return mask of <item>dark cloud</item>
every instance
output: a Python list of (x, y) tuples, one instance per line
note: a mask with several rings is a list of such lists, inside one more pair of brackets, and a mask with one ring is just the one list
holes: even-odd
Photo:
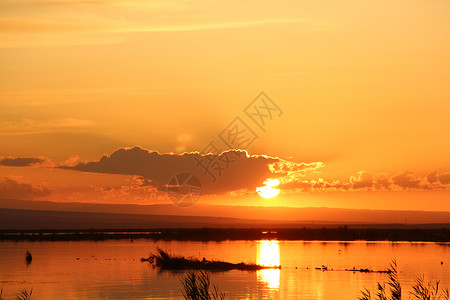
[(415, 176), (412, 172), (406, 171), (400, 174), (391, 177), (385, 174), (375, 174), (365, 171), (359, 171), (356, 176), (350, 176), (349, 181), (331, 180), (326, 180), (322, 178), (308, 180), (304, 179), (285, 182), (279, 187), (284, 189), (288, 189), (304, 191), (348, 191), (367, 190), (378, 191), (401, 190), (445, 190), (449, 188), (450, 180), (450, 173), (439, 174), (436, 172), (429, 173), (426, 177)]
[(420, 178), (416, 178), (414, 177), (412, 172), (406, 171), (396, 176), (392, 177), (392, 180), (394, 184), (402, 188), (407, 190), (414, 189), (429, 189), (429, 186), (421, 183), (421, 179)]
[(377, 174), (373, 176), (375, 176), (374, 189), (375, 190), (390, 190), (392, 187), (392, 181), (390, 177), (388, 175), (384, 174)]
[(350, 178), (350, 182), (351, 186), (355, 189), (372, 189), (374, 185), (374, 177), (371, 172), (360, 171), (357, 176), (353, 176)]
[(132, 148), (121, 148), (109, 155), (102, 156), (99, 161), (83, 163), (72, 166), (64, 166), (60, 168), (88, 172), (131, 175), (138, 175), (144, 178), (143, 184), (155, 186), (159, 191), (165, 191), (169, 180), (178, 173), (186, 172), (194, 174), (201, 182), (204, 194), (222, 194), (243, 189), (254, 190), (267, 179), (293, 175), (298, 175), (321, 166), (321, 163), (295, 163), (276, 158), (263, 155), (248, 155), (247, 151), (237, 150), (229, 150), (218, 155), (210, 154), (203, 155), (196, 152), (179, 154), (161, 154), (155, 151), (150, 151), (137, 146)]
[(363, 171), (359, 171), (356, 176), (350, 176), (349, 181), (333, 180), (329, 180), (321, 178), (307, 180), (303, 179), (298, 181), (289, 182), (282, 185), (282, 188), (293, 189), (299, 189), (303, 191), (341, 191), (364, 190), (389, 190), (391, 186), (391, 181), (385, 174), (372, 174), (371, 172)]
[(439, 173), (435, 171), (426, 175), (428, 183), (435, 185), (442, 184), (442, 185), (446, 185), (450, 184), (450, 173)]
[(429, 174), (425, 177), (418, 177), (409, 171), (393, 176), (385, 174), (376, 174), (366, 171), (361, 171), (345, 180), (317, 178), (320, 169), (325, 165), (321, 162), (298, 163), (264, 155), (249, 155), (246, 151), (238, 150), (225, 151), (219, 155), (209, 154), (204, 155), (197, 152), (178, 154), (162, 154), (156, 151), (150, 151), (137, 146), (132, 148), (121, 148), (109, 155), (102, 156), (99, 161), (79, 163), (75, 165), (65, 165), (60, 168), (85, 172), (131, 175), (140, 177), (140, 186), (152, 187), (159, 191), (166, 191), (167, 184), (174, 175), (181, 173), (193, 173), (201, 182), (204, 194), (222, 194), (234, 192), (245, 193), (249, 191), (255, 191), (256, 187), (262, 186), (264, 181), (270, 178), (276, 178), (280, 180), (280, 188), (285, 191), (346, 191), (369, 190), (373, 191), (447, 189), (450, 182), (450, 173), (439, 174), (435, 172)]
[(450, 184), (450, 173), (443, 173), (445, 174), (440, 174), (438, 178), (440, 183), (445, 185)]
[(434, 172), (427, 174), (427, 181), (432, 184), (436, 183), (438, 182), (438, 178), (436, 170), (435, 172)]
[(44, 159), (36, 158), (22, 158), (19, 157), (15, 158), (5, 158), (1, 160), (0, 161), (0, 165), (7, 166), (23, 167), (28, 166), (39, 164), (41, 164), (46, 161)]
[(350, 183), (343, 182), (339, 180), (332, 181), (328, 181), (322, 178), (317, 178), (319, 179), (302, 180), (287, 182), (280, 185), (281, 190), (297, 190), (306, 192), (315, 191), (348, 191), (351, 187)]
[(21, 182), (12, 178), (6, 177), (0, 179), (0, 197), (4, 199), (25, 199), (29, 200), (49, 195), (51, 192), (51, 190), (45, 187), (39, 186), (33, 186), (32, 184)]

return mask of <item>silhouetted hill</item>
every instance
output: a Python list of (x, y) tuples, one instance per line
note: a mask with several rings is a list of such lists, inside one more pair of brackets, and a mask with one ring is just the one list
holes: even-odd
[(137, 215), (98, 213), (48, 211), (29, 210), (0, 209), (0, 241), (64, 241), (122, 239), (132, 239), (143, 238), (153, 240), (218, 241), (233, 240), (254, 240), (269, 239), (292, 240), (327, 240), (348, 241), (359, 240), (382, 241), (421, 241), (450, 242), (450, 224), (404, 225), (383, 224), (379, 225), (368, 224), (348, 226), (330, 225), (303, 225), (295, 222), (279, 224), (275, 221), (249, 220), (230, 218), (200, 217), (192, 217), (160, 215)]
[(263, 226), (267, 225), (267, 221), (255, 220), (248, 220), (233, 218), (180, 216), (162, 215), (146, 215), (107, 213), (73, 212), (61, 211), (25, 210), (0, 208), (0, 230), (11, 230), (15, 229), (22, 230), (55, 229), (125, 229), (158, 228), (179, 228), (188, 227), (192, 228), (211, 227), (244, 227)]
[(280, 223), (289, 223), (293, 222), (312, 225), (325, 223), (348, 224), (402, 224), (406, 225), (413, 224), (450, 223), (450, 212), (440, 211), (414, 211), (351, 209), (329, 208), (316, 208), (312, 207), (306, 208), (249, 206), (230, 206), (198, 204), (190, 208), (180, 208), (170, 204), (146, 205), (120, 204), (69, 203), (0, 199), (0, 208), (57, 211), (77, 212), (110, 213), (145, 215), (161, 215), (182, 216), (186, 217), (191, 216), (236, 218), (250, 220), (271, 220)]

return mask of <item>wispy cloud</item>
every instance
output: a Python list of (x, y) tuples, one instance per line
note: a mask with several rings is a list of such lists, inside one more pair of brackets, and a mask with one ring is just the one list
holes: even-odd
[(285, 72), (273, 74), (270, 75), (277, 77), (281, 77), (288, 76), (288, 77), (293, 76), (306, 76), (310, 74), (309, 72), (297, 71), (293, 71), (295, 72)]
[(134, 23), (122, 18), (111, 18), (109, 19), (90, 14), (79, 14), (69, 13), (60, 17), (44, 16), (32, 18), (10, 17), (0, 18), (0, 47), (6, 48), (17, 47), (30, 47), (63, 46), (95, 44), (116, 44), (125, 41), (125, 34), (132, 33), (183, 32), (209, 30), (232, 29), (261, 26), (275, 24), (284, 24), (304, 22), (306, 20), (298, 19), (263, 19), (236, 21), (213, 22), (158, 24), (138, 23)]
[(134, 89), (115, 87), (113, 88), (89, 88), (67, 89), (56, 88), (50, 89), (36, 89), (16, 90), (0, 91), (0, 105), (6, 107), (22, 107), (26, 106), (31, 107), (36, 106), (55, 105), (78, 104), (96, 101), (118, 95), (129, 95), (133, 93)]
[(79, 119), (73, 118), (67, 118), (52, 120), (39, 120), (23, 118), (19, 121), (4, 121), (0, 122), (0, 136), (28, 135), (35, 134), (39, 134), (51, 132), (72, 131), (76, 130), (85, 129), (91, 126), (92, 122), (88, 120)]
[(218, 22), (206, 22), (186, 23), (180, 22), (176, 24), (171, 23), (165, 24), (138, 23), (122, 18), (107, 18), (92, 14), (71, 12), (51, 18), (43, 16), (37, 16), (33, 18), (15, 17), (0, 17), (0, 33), (54, 33), (69, 32), (114, 33), (156, 32), (175, 32), (239, 28), (250, 27), (271, 24), (284, 24), (306, 22), (306, 19), (287, 19), (278, 18), (246, 20), (234, 20)]
[(214, 23), (185, 24), (175, 25), (149, 26), (140, 26), (128, 28), (124, 28), (123, 32), (172, 32), (195, 31), (203, 30), (226, 29), (251, 27), (269, 24), (286, 24), (293, 23), (304, 22), (304, 20), (298, 19), (265, 19), (263, 20), (235, 21)]
[(134, 0), (3, 0), (0, 4), (0, 8), (4, 10), (9, 9), (34, 8), (39, 7), (64, 6), (93, 5), (121, 5), (144, 6), (148, 8), (163, 8), (172, 7), (172, 8), (184, 6), (187, 1), (185, 0), (159, 0), (151, 1), (143, 3), (142, 1)]
[[(217, 8), (211, 11), (210, 3), (189, 3), (185, 1), (155, 1), (151, 2), (133, 1), (16, 1), (8, 1), (0, 3), (0, 47), (38, 47), (63, 45), (92, 44), (106, 44), (119, 43), (125, 40), (127, 33), (180, 32), (212, 30), (221, 30), (281, 24), (306, 23), (312, 21), (305, 18), (297, 17), (243, 14), (242, 15), (226, 14), (217, 15)], [(218, 8), (229, 9), (229, 5), (220, 2)], [(146, 12), (146, 17), (142, 17), (142, 12)], [(216, 15), (215, 19), (210, 17)]]

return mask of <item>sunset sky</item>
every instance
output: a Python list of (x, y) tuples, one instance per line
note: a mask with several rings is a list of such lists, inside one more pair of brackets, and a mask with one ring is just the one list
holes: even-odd
[[(0, 198), (68, 202), (170, 204), (165, 191), (170, 178), (180, 172), (192, 173), (200, 180), (203, 190), (199, 203), (234, 205), (355, 208), (450, 211), (450, 2), (445, 0), (427, 1), (239, 1), (193, 1), (171, 0), (144, 1), (118, 0), (2, 0), (0, 6)], [(269, 199), (261, 198), (254, 190), (268, 179), (279, 179), (280, 195)], [(240, 145), (224, 142), (235, 123), (253, 134)], [(221, 174), (206, 174), (197, 161), (224, 161), (229, 155), (231, 160)], [(263, 97), (267, 106), (258, 106), (263, 120), (251, 112)], [(212, 141), (224, 154), (204, 151)]]

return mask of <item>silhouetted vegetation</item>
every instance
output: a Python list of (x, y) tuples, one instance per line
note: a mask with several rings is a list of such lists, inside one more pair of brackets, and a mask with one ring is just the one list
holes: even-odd
[(16, 297), (17, 300), (27, 300), (31, 299), (32, 293), (32, 288), (29, 292), (25, 289), (21, 291)]
[(390, 273), (391, 271), (390, 269), (386, 270), (374, 270), (366, 268), (362, 269), (358, 269), (354, 268), (352, 269), (345, 269), (345, 271), (359, 272), (362, 273)]
[[(16, 300), (27, 300), (31, 299), (32, 293), (32, 289), (29, 291), (28, 291), (25, 289), (24, 289), (16, 295)], [(3, 295), (3, 287), (0, 291), (0, 300), (4, 300)]]
[(156, 254), (152, 254), (147, 258), (140, 258), (143, 262), (147, 261), (155, 266), (165, 270), (203, 270), (218, 271), (241, 270), (254, 271), (256, 270), (281, 268), (279, 267), (272, 267), (262, 266), (254, 264), (247, 264), (242, 262), (237, 264), (228, 262), (211, 260), (206, 260), (204, 257), (201, 261), (200, 259), (191, 257), (186, 259), (184, 256), (178, 256), (172, 255), (163, 250), (158, 248)]
[(217, 286), (213, 285), (212, 290), (210, 287), (210, 279), (209, 275), (204, 271), (193, 272), (188, 273), (182, 280), (183, 289), (182, 292), (185, 299), (192, 300), (214, 300), (218, 299), (222, 300), (225, 299), (225, 294), (218, 290)]
[(442, 299), (446, 300), (450, 299), (449, 291), (448, 288), (444, 289), (440, 289), (439, 285), (439, 281), (425, 283), (423, 275), (422, 277), (416, 277), (416, 283), (412, 286), (413, 290), (412, 295), (413, 299), (424, 300), (437, 300)]
[[(388, 269), (388, 281), (382, 283), (378, 282), (376, 290), (372, 291), (366, 288), (361, 292), (361, 296), (357, 298), (360, 300), (402, 300), (402, 288), (399, 280), (396, 261), (394, 260), (390, 265)], [(439, 286), (439, 280), (432, 284), (431, 282), (425, 283), (423, 276), (417, 278), (415, 283), (412, 287), (413, 291), (411, 293), (412, 299), (423, 300), (449, 300), (449, 289), (440, 290)]]
[(341, 241), (352, 241), (356, 240), (377, 241), (412, 241), (435, 242), (450, 242), (450, 230), (444, 228), (440, 229), (394, 229), (360, 228), (349, 228), (345, 226), (334, 228), (315, 228), (281, 229), (271, 228), (267, 229), (217, 228), (172, 228), (129, 230), (126, 229), (118, 230), (45, 230), (24, 231), (20, 230), (0, 231), (0, 240), (9, 241), (68, 241), (89, 240), (98, 241), (114, 239), (150, 239), (155, 241), (160, 240), (199, 241), (251, 240), (271, 239), (288, 240), (319, 240), (328, 241), (332, 240)]

